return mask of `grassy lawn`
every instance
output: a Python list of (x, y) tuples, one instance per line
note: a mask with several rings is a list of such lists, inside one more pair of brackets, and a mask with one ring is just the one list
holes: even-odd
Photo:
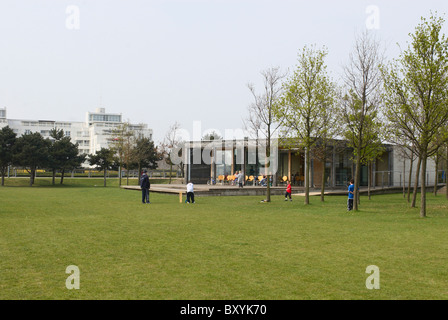
[[(448, 202), (445, 197), (428, 194), (428, 219), (419, 219), (419, 209), (411, 209), (400, 195), (378, 195), (369, 200), (362, 196), (360, 212), (346, 212), (346, 197), (334, 196), (321, 203), (318, 197), (311, 197), (312, 204), (305, 207), (301, 197), (294, 197), (294, 202), (285, 202), (281, 196), (273, 196), (273, 203), (260, 203), (261, 197), (196, 197), (196, 204), (179, 203), (178, 196), (151, 194), (151, 205), (142, 205), (140, 192), (118, 189), (116, 181), (109, 180), (106, 188), (102, 187), (102, 179), (67, 179), (64, 186), (50, 187), (49, 180), (38, 179), (36, 187), (22, 187), (16, 179), (7, 180), (8, 187), (0, 187), (0, 299), (211, 299), (286, 299), (448, 299)], [(80, 268), (80, 290), (69, 290), (65, 287), (66, 269), (71, 264)], [(380, 290), (368, 290), (365, 285), (368, 265), (377, 265), (380, 271)]]

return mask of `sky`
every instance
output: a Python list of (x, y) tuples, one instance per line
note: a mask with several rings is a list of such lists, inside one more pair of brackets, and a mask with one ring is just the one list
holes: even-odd
[[(336, 82), (340, 82), (343, 67), (347, 62), (356, 37), (366, 30), (375, 34), (385, 47), (387, 59), (397, 58), (401, 49), (406, 48), (410, 35), (423, 17), (429, 17), (433, 11), (441, 15), (448, 13), (448, 0), (407, 1), (353, 0), (165, 0), (0, 0), (0, 107), (6, 107), (8, 119), (72, 121), (84, 121), (86, 112), (101, 107), (112, 113), (121, 113), (124, 120), (133, 123), (145, 123), (152, 129), (155, 142), (160, 142), (175, 122), (192, 135), (194, 130), (203, 133), (213, 130), (226, 137), (225, 132), (244, 128), (243, 119), (247, 117), (247, 109), (253, 98), (246, 84), (253, 83), (257, 92), (262, 90), (261, 71), (271, 67), (277, 67), (286, 72), (295, 70), (298, 52), (305, 46), (327, 47), (329, 53), (326, 59), (329, 74)], [(446, 23), (443, 32), (448, 34)]]

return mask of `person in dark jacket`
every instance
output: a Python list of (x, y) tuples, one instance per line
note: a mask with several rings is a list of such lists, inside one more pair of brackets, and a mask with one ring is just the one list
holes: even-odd
[(149, 197), (149, 193), (150, 185), (149, 178), (147, 174), (147, 170), (144, 170), (140, 179), (140, 185), (142, 192), (142, 203), (146, 204), (144, 203), (150, 204)]

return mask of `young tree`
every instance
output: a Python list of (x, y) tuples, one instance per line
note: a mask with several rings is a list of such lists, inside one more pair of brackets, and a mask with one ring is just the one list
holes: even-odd
[(127, 122), (125, 122), (112, 131), (112, 140), (109, 148), (115, 152), (119, 167), (119, 186), (121, 186), (122, 175), (121, 172), (123, 166), (126, 168), (127, 172), (126, 176), (127, 180), (127, 185), (129, 185), (129, 172), (130, 166), (132, 159), (133, 150), (135, 146), (135, 132), (130, 128), (130, 124)]
[(323, 125), (320, 138), (315, 145), (312, 151), (313, 158), (318, 159), (322, 164), (321, 191), (321, 202), (325, 202), (325, 189), (326, 181), (325, 168), (326, 162), (332, 158), (333, 152), (335, 149), (339, 149), (339, 143), (334, 139), (340, 127), (336, 124), (338, 119), (336, 115), (335, 104), (330, 104), (323, 110), (322, 115)]
[(12, 129), (8, 125), (0, 130), (0, 163), (1, 181), (1, 185), (4, 186), (4, 180), (8, 166), (12, 163), (13, 159), (13, 151), (14, 145), (16, 141), (16, 135)]
[[(413, 123), (407, 120), (406, 115), (402, 120), (407, 124), (399, 126), (395, 123), (387, 123), (386, 127), (388, 131), (389, 139), (399, 147), (400, 153), (405, 160), (407, 159), (410, 160), (410, 165), (408, 178), (407, 202), (411, 203), (411, 207), (415, 207), (418, 185), (421, 162), (415, 149), (415, 146), (412, 142), (407, 136), (409, 132), (413, 132), (416, 130), (413, 126)], [(416, 168), (414, 184), (413, 193), (412, 203), (410, 199), (410, 195), (412, 180), (412, 174), (414, 167), (414, 161), (418, 159)], [(407, 128), (406, 130), (402, 128)], [(386, 114), (386, 118), (388, 118)]]
[(382, 143), (378, 139), (378, 133), (381, 127), (378, 116), (381, 100), (381, 89), (382, 81), (379, 66), (384, 62), (384, 56), (380, 48), (379, 42), (372, 37), (369, 33), (365, 32), (357, 38), (352, 52), (349, 57), (349, 62), (344, 68), (344, 75), (345, 93), (342, 99), (342, 120), (345, 125), (344, 136), (349, 141), (349, 145), (354, 148), (354, 186), (355, 190), (354, 197), (354, 211), (358, 210), (360, 179), (360, 171), (361, 167), (365, 161), (371, 158), (369, 154)]
[[(286, 75), (281, 73), (279, 67), (273, 67), (261, 72), (263, 83), (263, 89), (261, 94), (256, 93), (255, 87), (251, 82), (247, 85), (253, 96), (254, 100), (249, 106), (248, 109), (249, 114), (247, 119), (245, 121), (247, 128), (256, 135), (258, 144), (260, 136), (264, 138), (265, 142), (260, 144), (259, 147), (265, 146), (265, 153), (266, 159), (270, 159), (271, 153), (271, 141), (282, 123), (282, 116), (275, 117), (274, 113), (282, 93), (282, 85), (281, 81)], [(265, 162), (267, 182), (266, 199), (267, 203), (271, 201), (270, 183), (272, 174), (272, 163)]]
[[(416, 28), (414, 33), (410, 35), (412, 41), (406, 50), (402, 52), (399, 58), (383, 68), (383, 75), (386, 91), (385, 98), (387, 105), (387, 114), (389, 121), (402, 129), (402, 131), (413, 144), (421, 162), (421, 192), (420, 217), (426, 217), (426, 179), (427, 159), (437, 151), (437, 143), (433, 143), (441, 128), (445, 127), (448, 121), (448, 40), (442, 32), (444, 19), (432, 15), (429, 21), (422, 17), (421, 22)], [(408, 123), (412, 124), (411, 129)]]
[(104, 187), (106, 187), (106, 182), (107, 170), (110, 170), (116, 167), (117, 163), (117, 159), (116, 159), (114, 150), (113, 150), (106, 148), (101, 148), (96, 154), (92, 154), (88, 156), (88, 160), (90, 165), (95, 166), (101, 171), (104, 171)]
[[(358, 206), (360, 202), (359, 194), (360, 178), (360, 174), (361, 166), (367, 165), (370, 170), (371, 163), (375, 160), (384, 152), (384, 148), (382, 144), (382, 140), (379, 132), (381, 125), (377, 117), (377, 111), (368, 110), (370, 107), (363, 107), (363, 103), (357, 98), (356, 94), (351, 93), (351, 96), (345, 96), (342, 101), (341, 118), (345, 125), (343, 135), (346, 140), (349, 147), (353, 148), (354, 166), (354, 183), (355, 187), (354, 200), (354, 210), (358, 210)], [(370, 178), (368, 182), (369, 197), (370, 199)]]
[(13, 162), (18, 165), (26, 168), (26, 169), (30, 174), (30, 185), (31, 187), (34, 183), (37, 168), (40, 167), (42, 168), (47, 166), (49, 162), (49, 150), (51, 143), (49, 139), (44, 139), (40, 133), (36, 132), (35, 133), (25, 134), (18, 138), (17, 139), (13, 149), (14, 151), (14, 158)]
[[(179, 135), (179, 131), (181, 128), (180, 124), (176, 121), (169, 129), (166, 134), (164, 139), (160, 146), (161, 155), (165, 159), (166, 163), (170, 165), (170, 171), (169, 182), (171, 185), (172, 177), (172, 171), (174, 163), (171, 157), (175, 155), (171, 152), (175, 152), (182, 143), (182, 141)], [(183, 164), (178, 164), (181, 165)]]
[(54, 140), (51, 144), (49, 150), (49, 165), (52, 169), (53, 176), (52, 179), (52, 184), (55, 185), (55, 180), (56, 170), (61, 170), (61, 177), (60, 184), (63, 184), (64, 176), (66, 170), (72, 169), (80, 166), (85, 160), (85, 156), (79, 154), (78, 144), (72, 144), (70, 137), (64, 135), (64, 130), (53, 129), (50, 131), (50, 135)]
[(136, 165), (138, 169), (139, 175), (141, 174), (141, 168), (153, 169), (157, 169), (157, 161), (161, 160), (161, 158), (156, 147), (154, 145), (153, 141), (146, 137), (141, 136), (136, 138), (136, 145), (132, 153), (132, 160)]
[(56, 172), (59, 167), (59, 161), (63, 158), (64, 154), (64, 152), (61, 147), (62, 147), (60, 143), (59, 143), (64, 136), (64, 131), (61, 129), (59, 130), (55, 128), (51, 130), (50, 131), (50, 137), (54, 139), (53, 141), (52, 139), (49, 149), (49, 161), (48, 166), (51, 168), (52, 172), (52, 183), (54, 186), (55, 182)]
[(275, 116), (277, 120), (283, 119), (282, 134), (284, 143), (292, 147), (298, 145), (305, 149), (305, 204), (309, 204), (310, 180), (310, 172), (311, 164), (310, 151), (323, 135), (326, 131), (324, 120), (325, 109), (335, 103), (336, 92), (335, 86), (327, 74), (326, 67), (324, 60), (328, 53), (327, 48), (319, 49), (304, 47), (299, 55), (297, 68), (294, 73), (284, 84), (284, 92), (280, 103), (275, 106)]

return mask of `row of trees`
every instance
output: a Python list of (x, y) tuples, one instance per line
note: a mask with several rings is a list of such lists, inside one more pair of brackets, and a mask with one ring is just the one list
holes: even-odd
[(8, 167), (12, 164), (26, 168), (30, 174), (30, 186), (34, 185), (34, 180), (37, 168), (50, 168), (53, 173), (53, 178), (52, 183), (55, 184), (56, 171), (60, 170), (62, 174), (60, 182), (62, 185), (64, 177), (64, 171), (78, 167), (85, 161), (85, 156), (78, 154), (78, 146), (72, 143), (69, 137), (65, 136), (63, 130), (54, 129), (49, 132), (52, 139), (46, 138), (45, 140), (42, 135), (37, 132), (23, 135), (19, 138), (8, 125), (0, 130), (0, 161), (1, 181), (2, 187), (4, 184), (4, 180)]
[[(106, 186), (106, 178), (107, 170), (125, 169), (129, 170), (136, 169), (140, 172), (142, 168), (153, 169), (157, 168), (157, 162), (162, 158), (152, 140), (132, 130), (128, 123), (124, 123), (112, 132), (112, 141), (109, 148), (102, 148), (94, 154), (86, 155), (79, 154), (78, 145), (71, 142), (71, 138), (65, 135), (63, 129), (51, 129), (49, 138), (45, 138), (38, 132), (24, 134), (19, 138), (9, 126), (3, 127), (0, 131), (0, 162), (1, 184), (4, 185), (4, 179), (9, 165), (13, 165), (26, 168), (30, 175), (30, 186), (34, 185), (34, 180), (37, 168), (46, 168), (51, 170), (53, 174), (52, 184), (55, 184), (56, 171), (61, 171), (61, 185), (63, 181), (65, 171), (80, 167), (85, 162), (104, 172), (104, 186)], [(121, 174), (118, 182), (121, 186)]]
[[(355, 190), (359, 190), (361, 166), (366, 165), (371, 169), (371, 163), (382, 154), (384, 141), (392, 142), (402, 147), (405, 155), (418, 158), (416, 182), (421, 175), (421, 201), (420, 216), (426, 217), (426, 167), (428, 158), (436, 155), (441, 159), (442, 150), (447, 150), (448, 134), (448, 41), (441, 31), (445, 19), (433, 16), (428, 21), (424, 17), (411, 36), (411, 42), (398, 58), (388, 63), (379, 41), (367, 31), (358, 37), (343, 71), (341, 84), (335, 83), (328, 74), (325, 61), (328, 52), (327, 48), (306, 47), (298, 54), (298, 64), (291, 76), (283, 73), (277, 68), (270, 68), (262, 72), (264, 88), (260, 94), (256, 93), (253, 85), (249, 85), (255, 101), (249, 106), (249, 117), (246, 121), (247, 127), (258, 137), (263, 136), (269, 142), (275, 133), (280, 136), (283, 146), (301, 146), (305, 154), (305, 204), (309, 204), (311, 156), (325, 162), (327, 158), (326, 151), (336, 138), (343, 138), (353, 152)], [(359, 195), (357, 191), (354, 201), (354, 209), (358, 211)], [(271, 197), (267, 189), (267, 201)], [(413, 189), (416, 196), (417, 183)]]

